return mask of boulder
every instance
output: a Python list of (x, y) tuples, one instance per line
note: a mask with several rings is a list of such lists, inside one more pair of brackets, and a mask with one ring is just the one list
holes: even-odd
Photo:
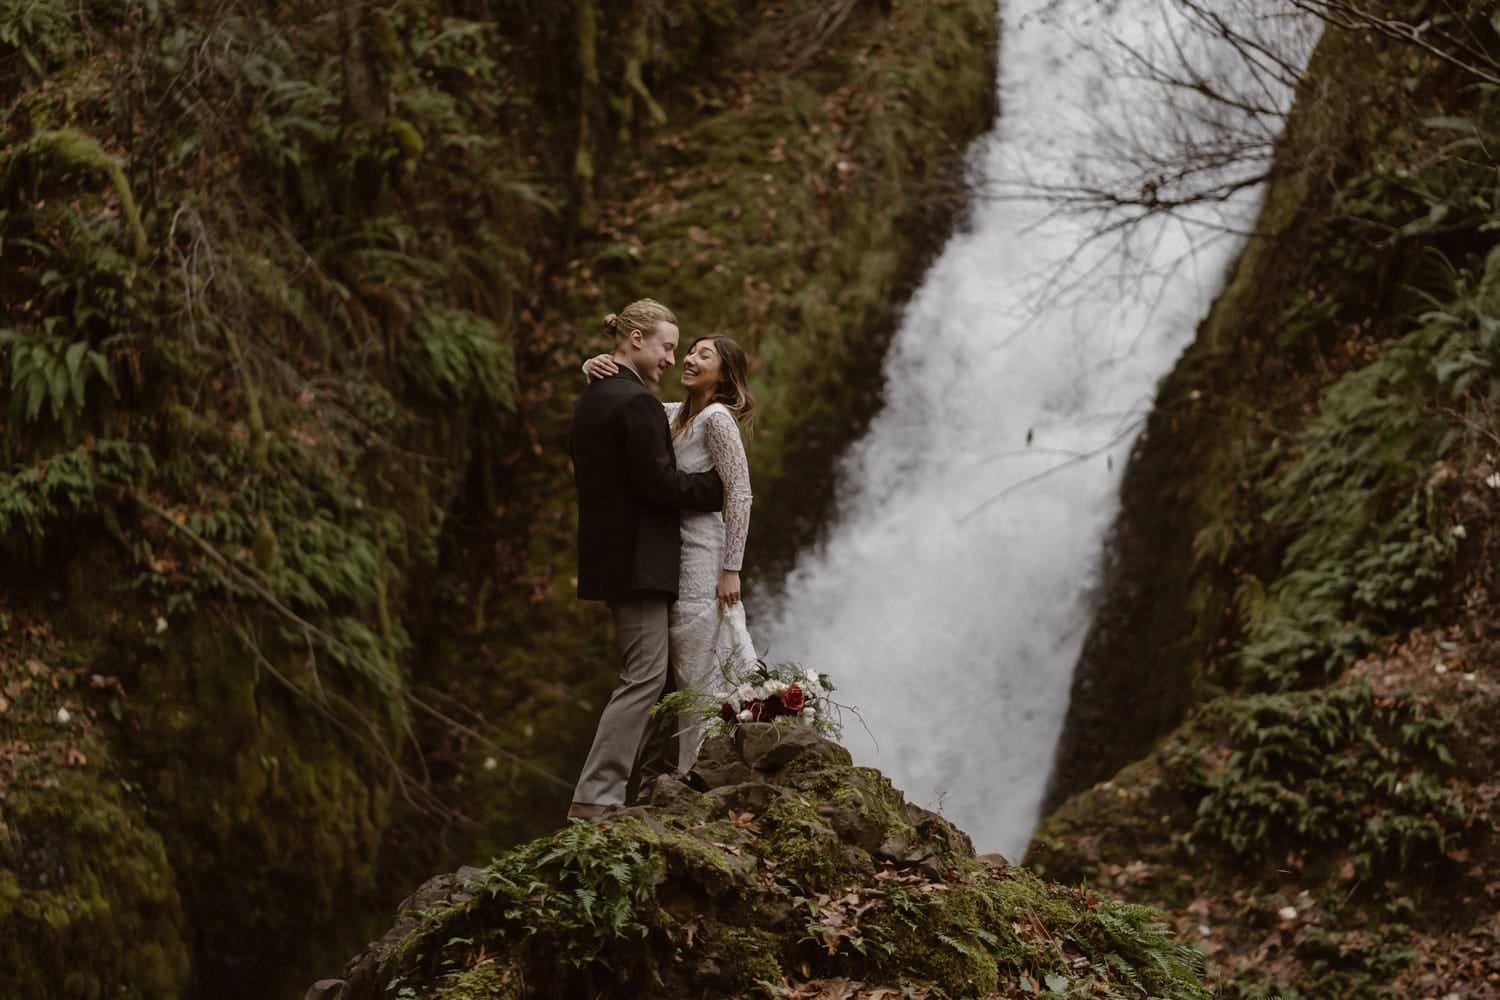
[(425, 882), (398, 905), (395, 922), (389, 931), (379, 939), (368, 944), (363, 952), (347, 965), (344, 980), (319, 980), (309, 991), (304, 1000), (359, 1000), (380, 995), (372, 989), (384, 963), (408, 936), (418, 929), (427, 913), (441, 908), (461, 905), (473, 897), (473, 888), (482, 878), (484, 870), (471, 866), (461, 866), (456, 872), (437, 875)]
[(844, 748), (822, 737), (810, 726), (787, 722), (741, 724), (734, 729), (733, 743), (745, 765), (762, 772), (780, 769), (805, 754), (811, 753), (832, 763), (851, 764), (851, 757)]
[(431, 880), (401, 906), (393, 929), (350, 963), (346, 981), (323, 980), (307, 995), (323, 1000), (443, 1000), (595, 997), (679, 1000), (761, 994), (767, 984), (804, 996), (864, 994), (963, 997), (1035, 994), (1042, 984), (1059, 995), (1148, 995), (1166, 1000), (1207, 1000), (1197, 952), (1169, 938), (1156, 911), (1114, 903), (1089, 890), (1052, 886), (997, 856), (976, 857), (969, 838), (935, 813), (911, 805), (877, 770), (852, 766), (848, 752), (805, 726), (781, 722), (743, 726), (709, 740), (691, 775), (658, 779), (648, 801), (589, 823), (574, 821), (552, 835), (509, 851), (481, 870), (470, 868)]

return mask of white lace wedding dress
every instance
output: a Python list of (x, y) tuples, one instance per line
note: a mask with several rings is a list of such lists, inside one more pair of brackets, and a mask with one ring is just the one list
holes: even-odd
[[(678, 468), (685, 472), (717, 471), (725, 487), (723, 513), (681, 512), (681, 560), (678, 597), (670, 612), (670, 657), (678, 688), (710, 695), (730, 688), (727, 678), (755, 665), (756, 653), (748, 631), (743, 602), (721, 611), (717, 599), (717, 583), (721, 570), (740, 570), (748, 532), (752, 498), (747, 461), (738, 425), (732, 412), (721, 403), (712, 403), (697, 414), (683, 434), (673, 438)], [(685, 772), (694, 762), (710, 720), (683, 715), (679, 727), (679, 768)], [(674, 423), (683, 403), (665, 403), (668, 419)]]

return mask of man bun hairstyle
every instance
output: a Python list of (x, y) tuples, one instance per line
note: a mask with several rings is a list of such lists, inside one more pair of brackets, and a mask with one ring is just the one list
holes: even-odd
[(676, 325), (678, 321), (674, 313), (667, 307), (652, 299), (644, 298), (631, 303), (618, 313), (609, 313), (604, 320), (604, 329), (617, 343), (637, 331), (645, 337), (653, 336), (659, 323), (666, 322)]

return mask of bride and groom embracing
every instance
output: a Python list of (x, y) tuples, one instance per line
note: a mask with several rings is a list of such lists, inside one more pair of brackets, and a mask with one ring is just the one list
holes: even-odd
[[(679, 690), (711, 691), (718, 671), (753, 667), (756, 657), (740, 599), (739, 571), (748, 534), (752, 489), (740, 429), (750, 421), (756, 404), (747, 387), (745, 354), (730, 337), (712, 336), (694, 339), (684, 355), (682, 381), (688, 399), (663, 405), (656, 395), (661, 375), (674, 364), (680, 335), (675, 314), (659, 303), (645, 298), (606, 318), (605, 327), (615, 341), (615, 351), (584, 362), (591, 381), (575, 407), (570, 443), (578, 495), (578, 598), (608, 602), (622, 662), (620, 681), (606, 705), (567, 813), (570, 819), (593, 819), (626, 802), (628, 785), (643, 765), (653, 709), (671, 680)], [(679, 720), (677, 769), (685, 772), (695, 760), (709, 720), (685, 716)]]

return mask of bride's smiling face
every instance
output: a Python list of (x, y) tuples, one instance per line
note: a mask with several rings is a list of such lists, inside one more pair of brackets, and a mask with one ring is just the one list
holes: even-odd
[(710, 390), (718, 384), (721, 371), (721, 361), (720, 356), (711, 339), (705, 338), (694, 343), (690, 348), (682, 363), (681, 383), (689, 392), (705, 390)]

